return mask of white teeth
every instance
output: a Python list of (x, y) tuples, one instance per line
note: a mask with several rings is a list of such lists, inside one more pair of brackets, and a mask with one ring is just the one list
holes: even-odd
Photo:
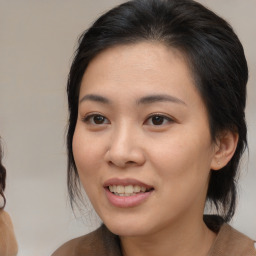
[(146, 188), (145, 187), (141, 187), (141, 191), (144, 192), (146, 191)]
[(130, 196), (137, 195), (134, 193), (122, 193), (124, 194), (120, 193), (122, 194), (117, 193), (113, 193), (116, 195), (121, 196)]
[(141, 191), (141, 187), (137, 185), (132, 187), (134, 188), (133, 189), (135, 193), (137, 193)]
[(119, 193), (120, 194), (124, 193), (125, 191), (125, 187), (124, 186), (118, 185), (115, 192)]
[(130, 194), (133, 193), (133, 186), (131, 185), (127, 186), (124, 187), (125, 194), (129, 194), (128, 193)]
[(146, 192), (146, 187), (144, 187), (136, 185), (129, 185), (125, 186), (121, 185), (113, 185), (109, 186), (110, 193), (111, 192), (117, 195), (122, 196), (129, 196), (137, 194), (135, 193)]

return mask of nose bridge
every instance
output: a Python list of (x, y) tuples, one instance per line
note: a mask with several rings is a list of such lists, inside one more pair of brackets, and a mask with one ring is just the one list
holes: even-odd
[(121, 153), (125, 154), (131, 151), (134, 146), (135, 148), (135, 141), (131, 138), (136, 137), (136, 132), (133, 126), (127, 121), (123, 121), (119, 123), (121, 124), (116, 125), (116, 126), (113, 131), (111, 144), (110, 147), (113, 151), (117, 150)]
[(144, 156), (139, 137), (140, 137), (139, 130), (132, 123), (127, 120), (124, 120), (118, 124), (113, 128), (113, 132), (112, 134), (108, 152), (109, 156), (109, 161), (116, 165), (123, 167), (129, 163), (137, 164), (141, 165), (144, 161)]

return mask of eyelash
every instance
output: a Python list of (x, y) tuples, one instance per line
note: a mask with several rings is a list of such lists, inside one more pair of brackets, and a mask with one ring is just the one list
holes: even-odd
[[(156, 114), (152, 114), (146, 119), (147, 120), (143, 123), (147, 125), (157, 126), (161, 126), (165, 124), (167, 121), (167, 123), (171, 123), (175, 121), (170, 117), (162, 114), (154, 113)], [(88, 124), (94, 125), (98, 126), (99, 125), (109, 124), (110, 122), (106, 117), (100, 114), (94, 113), (96, 114), (92, 114), (86, 115), (86, 116), (82, 118), (82, 121)], [(160, 121), (163, 121), (164, 123), (157, 124), (153, 124), (153, 121), (151, 121), (151, 124), (146, 124), (148, 123), (150, 119), (154, 118), (155, 117), (160, 117)], [(103, 119), (103, 123), (95, 123), (95, 119), (94, 122), (92, 119), (96, 117), (99, 117)], [(107, 123), (105, 122), (108, 121)]]
[[(91, 114), (87, 115), (82, 118), (82, 121), (88, 124), (95, 125), (102, 125), (106, 124), (105, 122), (101, 124), (98, 124), (94, 122), (96, 121), (92, 121), (92, 118), (96, 117), (100, 117), (104, 119), (104, 121), (108, 120), (106, 117), (100, 114), (94, 113), (96, 114)], [(110, 123), (109, 121), (108, 123)]]
[(155, 114), (152, 114), (148, 117), (144, 123), (146, 124), (151, 118), (152, 121), (152, 118), (157, 117), (163, 118), (161, 119), (165, 122), (164, 124), (160, 124), (156, 125), (157, 124), (152, 124), (150, 125), (157, 126), (161, 126), (165, 124), (167, 121), (167, 123), (171, 123), (175, 121), (170, 117), (162, 114), (157, 113), (153, 113)]

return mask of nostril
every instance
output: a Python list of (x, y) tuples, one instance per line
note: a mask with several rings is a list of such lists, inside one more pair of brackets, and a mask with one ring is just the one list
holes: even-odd
[(135, 164), (135, 162), (133, 161), (127, 161), (126, 164), (131, 165), (131, 164)]
[(108, 161), (108, 164), (111, 166), (115, 164), (111, 161)]
[(120, 168), (124, 168), (130, 166), (136, 165), (136, 162), (134, 161), (128, 161), (124, 162), (118, 161), (119, 162), (115, 161), (115, 162), (110, 160), (109, 162), (108, 160), (108, 164), (111, 166), (119, 166)]
[(125, 148), (115, 147), (113, 147), (108, 149), (107, 148), (106, 153), (104, 159), (110, 166), (117, 166), (121, 168), (124, 168), (130, 166), (134, 166), (138, 165), (138, 166), (143, 164), (145, 160), (143, 152), (137, 149), (135, 151), (135, 149), (130, 151)]

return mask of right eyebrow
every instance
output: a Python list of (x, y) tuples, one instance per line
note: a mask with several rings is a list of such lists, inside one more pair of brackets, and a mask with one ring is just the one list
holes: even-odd
[(142, 98), (137, 101), (138, 104), (149, 104), (157, 102), (171, 102), (185, 105), (186, 106), (187, 104), (185, 102), (178, 98), (170, 95), (164, 94), (157, 94), (155, 95), (149, 95)]
[(110, 104), (110, 100), (102, 96), (94, 94), (88, 94), (84, 96), (80, 99), (79, 103), (81, 103), (85, 101), (92, 101), (101, 103), (106, 104)]

